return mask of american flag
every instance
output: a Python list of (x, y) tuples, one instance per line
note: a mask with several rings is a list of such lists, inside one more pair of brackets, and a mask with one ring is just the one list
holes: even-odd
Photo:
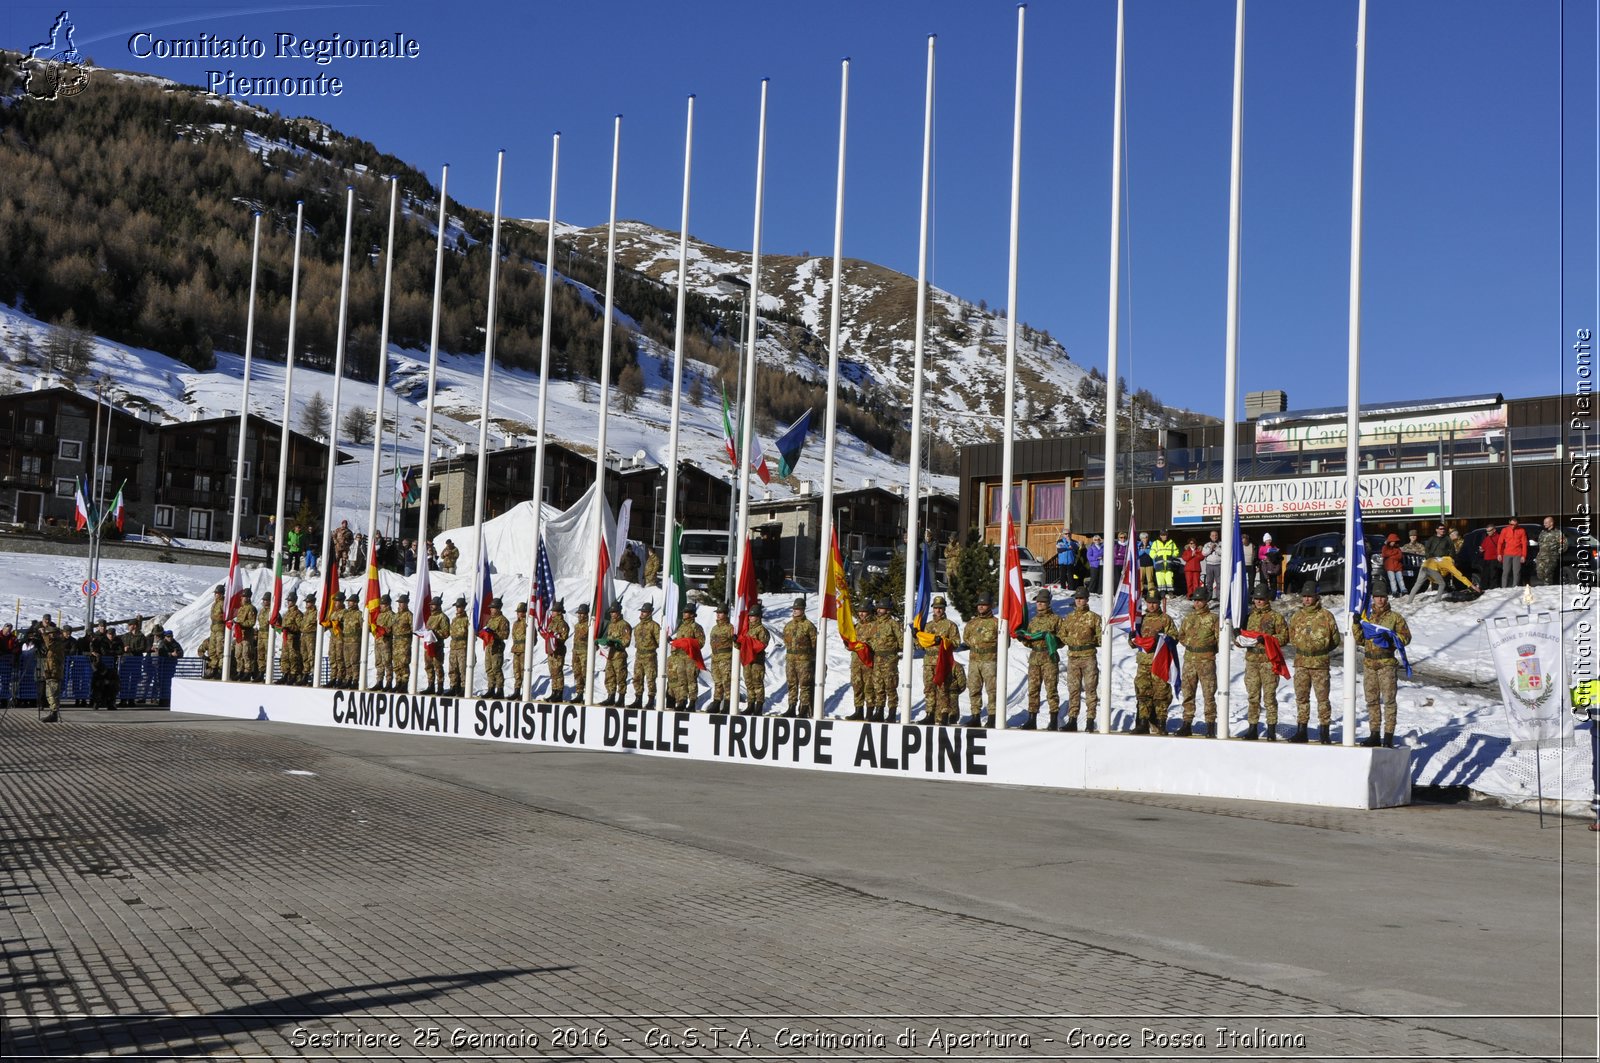
[(541, 532), (537, 552), (531, 606), (532, 616), (536, 629), (545, 639), (547, 651), (549, 648), (548, 619), (555, 597), (555, 584), (545, 538)]

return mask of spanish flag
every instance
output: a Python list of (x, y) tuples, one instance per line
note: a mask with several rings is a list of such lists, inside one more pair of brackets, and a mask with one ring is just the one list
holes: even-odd
[(380, 601), (381, 589), (376, 555), (377, 547), (376, 537), (374, 535), (370, 550), (366, 589), (366, 607), (368, 615), (369, 630), (375, 637), (382, 638), (388, 634), (387, 629), (378, 625), (377, 621), (381, 605)]

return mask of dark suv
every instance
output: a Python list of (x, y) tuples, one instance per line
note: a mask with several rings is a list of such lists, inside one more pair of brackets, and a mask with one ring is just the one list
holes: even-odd
[[(1306, 581), (1314, 581), (1319, 593), (1341, 594), (1346, 590), (1344, 533), (1330, 532), (1311, 536), (1296, 542), (1289, 555), (1285, 579), (1284, 594), (1297, 594)], [(1385, 536), (1368, 533), (1366, 540), (1369, 584), (1384, 578), (1381, 553)], [(1419, 564), (1413, 555), (1405, 555), (1407, 562), (1407, 586), (1411, 584)]]

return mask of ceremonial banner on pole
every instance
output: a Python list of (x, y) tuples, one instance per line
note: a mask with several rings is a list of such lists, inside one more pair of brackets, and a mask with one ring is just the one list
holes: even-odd
[(1560, 668), (1563, 649), (1558, 615), (1544, 613), (1519, 617), (1490, 617), (1486, 624), (1491, 653), (1507, 718), (1512, 748), (1526, 748), (1549, 743), (1568, 743), (1574, 741), (1573, 719), (1564, 709)]

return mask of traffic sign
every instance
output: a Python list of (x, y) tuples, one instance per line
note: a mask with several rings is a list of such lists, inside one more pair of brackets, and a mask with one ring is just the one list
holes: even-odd
[(100, 590), (100, 586), (96, 580), (89, 579), (84, 581), (81, 586), (81, 590), (84, 595), (91, 598), (96, 596)]

